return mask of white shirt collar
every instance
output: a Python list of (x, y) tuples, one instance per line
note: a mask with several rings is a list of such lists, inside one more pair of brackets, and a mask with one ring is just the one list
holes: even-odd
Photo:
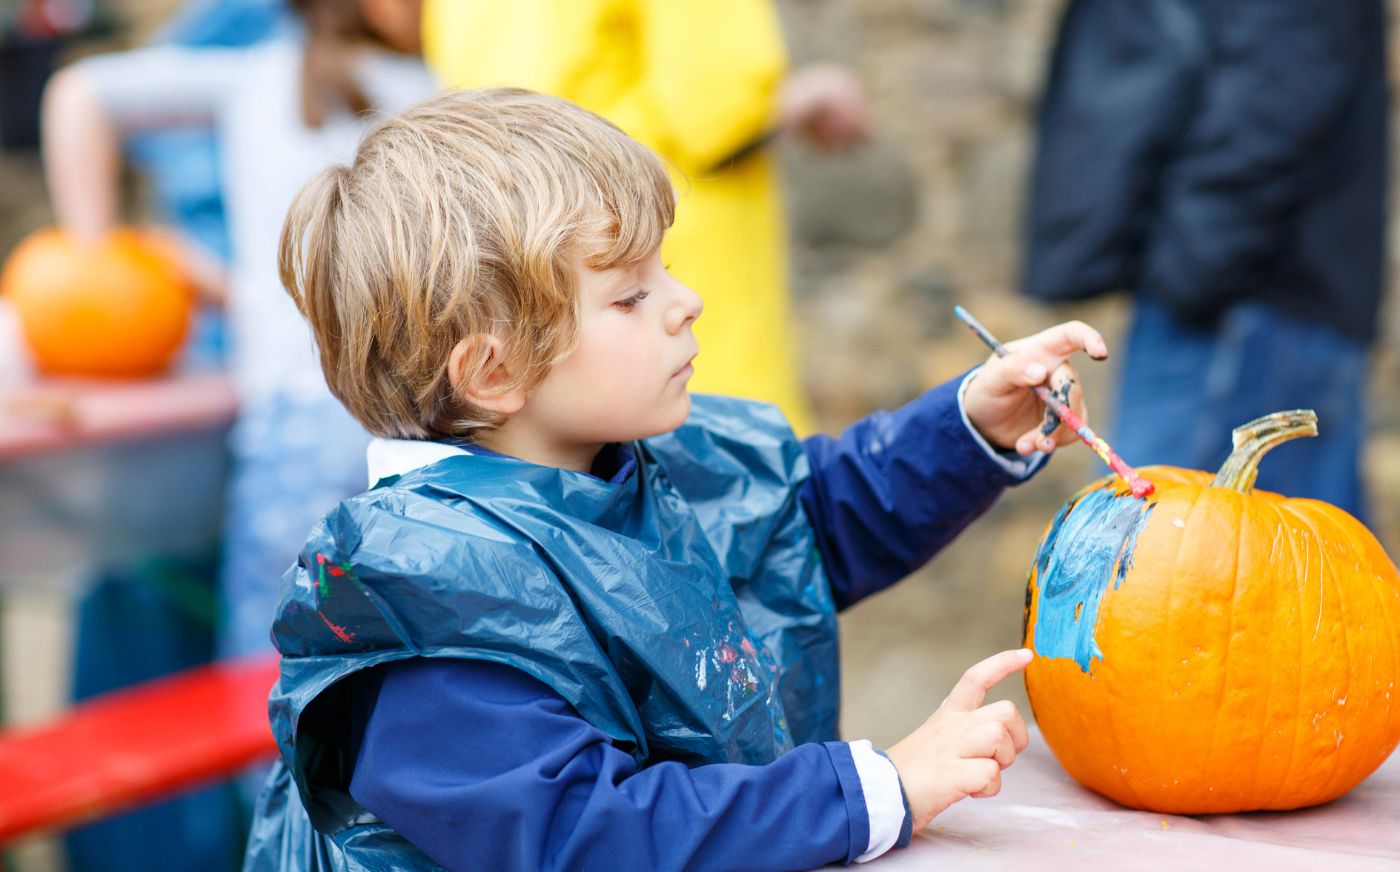
[(384, 477), (404, 474), (429, 465), (447, 457), (471, 453), (464, 449), (453, 445), (429, 441), (405, 439), (391, 439), (376, 437), (369, 444), (367, 450), (367, 463), (370, 488)]

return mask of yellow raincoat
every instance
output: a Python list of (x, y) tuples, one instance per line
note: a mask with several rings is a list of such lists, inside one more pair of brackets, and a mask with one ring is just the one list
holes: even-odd
[(605, 117), (670, 161), (679, 197), (676, 220), (662, 251), (672, 273), (703, 296), (706, 311), (695, 327), (702, 351), (691, 386), (693, 390), (749, 397), (778, 403), (801, 434), (811, 427), (797, 375), (786, 261), (786, 233), (776, 169), (768, 148), (745, 149), (761, 142), (773, 126), (776, 92), (787, 64), (777, 15), (770, 0), (710, 0), (704, 4), (675, 0), (427, 0), (424, 9), (424, 49), (430, 65), (445, 85), (455, 87), (517, 86), (564, 97)]

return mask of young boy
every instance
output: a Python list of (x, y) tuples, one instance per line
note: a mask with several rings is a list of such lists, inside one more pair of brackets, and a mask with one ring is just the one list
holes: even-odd
[(379, 439), (369, 450), (371, 490), (342, 504), (317, 526), (286, 582), (272, 634), (284, 660), (270, 710), (282, 757), (261, 798), (245, 869), (797, 869), (879, 856), (961, 797), (994, 795), (1027, 735), (1013, 704), (981, 705), (987, 688), (1028, 663), (1029, 651), (1005, 651), (973, 667), (929, 720), (882, 755), (866, 741), (837, 742), (836, 611), (908, 575), (950, 539), (1071, 433), (1042, 434), (1042, 409), (1030, 390), (1078, 350), (1105, 357), (1104, 340), (1083, 324), (1067, 324), (1011, 345), (1013, 354), (832, 438), (798, 441), (772, 406), (687, 394), (701, 299), (669, 276), (657, 253), (674, 205), (667, 174), (652, 154), (601, 119), (554, 97), (502, 90), (445, 94), (384, 123), (364, 140), (352, 167), (327, 170), (300, 193), (283, 228), (282, 278), (313, 328), (331, 389)]

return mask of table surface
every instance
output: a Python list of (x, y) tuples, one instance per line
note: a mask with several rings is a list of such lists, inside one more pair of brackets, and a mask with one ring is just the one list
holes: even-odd
[(148, 380), (118, 381), (48, 378), (36, 378), (0, 386), (0, 461), (97, 443), (154, 436), (225, 425), (233, 419), (237, 404), (236, 394), (227, 376), (217, 372), (182, 372)]
[(907, 849), (892, 852), (864, 867), (876, 872), (935, 869), (952, 870), (1107, 870), (1266, 869), (1272, 872), (1400, 870), (1400, 754), (1392, 754), (1385, 764), (1350, 793), (1327, 805), (1295, 811), (1203, 816), (1178, 816), (1128, 810), (1079, 786), (1060, 767), (1038, 733), (1032, 730), (1032, 744), (1004, 774), (1002, 792), (994, 798), (962, 801), (940, 815)]
[(127, 380), (104, 380), (46, 377), (36, 373), (26, 351), (16, 315), (7, 300), (0, 299), (0, 462), (82, 447), (226, 426), (236, 414), (237, 397), (229, 378), (221, 372), (178, 371), (149, 379)]

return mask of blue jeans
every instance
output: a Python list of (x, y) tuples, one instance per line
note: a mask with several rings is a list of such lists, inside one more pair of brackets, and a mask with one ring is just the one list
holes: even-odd
[(1130, 465), (1163, 464), (1215, 472), (1229, 454), (1231, 429), (1267, 413), (1297, 408), (1313, 408), (1319, 417), (1319, 436), (1285, 443), (1272, 450), (1262, 461), (1256, 487), (1290, 496), (1316, 498), (1342, 508), (1366, 523), (1367, 505), (1359, 464), (1367, 423), (1368, 350), (1365, 344), (1328, 326), (1294, 319), (1258, 302), (1247, 302), (1229, 309), (1215, 329), (1202, 329), (1182, 323), (1156, 302), (1139, 297), (1129, 335), (1116, 404), (1117, 413), (1110, 441)]

